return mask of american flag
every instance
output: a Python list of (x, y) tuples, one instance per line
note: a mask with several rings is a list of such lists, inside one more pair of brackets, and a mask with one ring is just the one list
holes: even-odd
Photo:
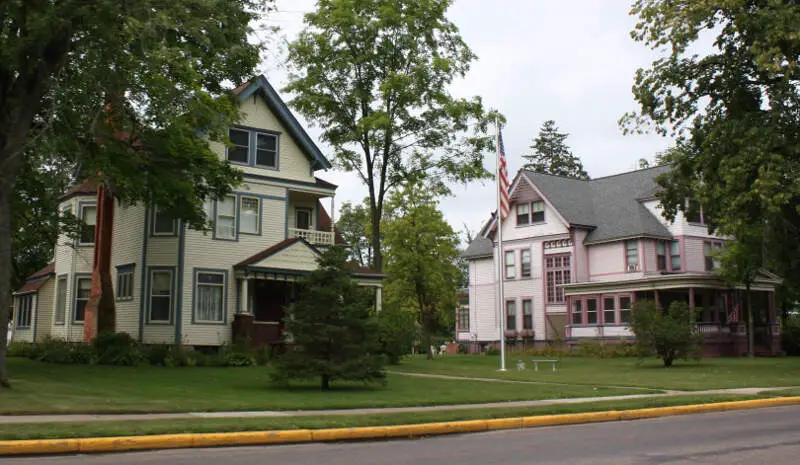
[(500, 203), (500, 210), (501, 220), (503, 220), (509, 215), (509, 185), (507, 171), (507, 165), (505, 156), (501, 130), (498, 126), (497, 137), (498, 174), (498, 184)]

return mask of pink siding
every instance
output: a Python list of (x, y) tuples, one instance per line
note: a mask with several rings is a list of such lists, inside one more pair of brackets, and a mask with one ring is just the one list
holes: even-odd
[(575, 279), (574, 282), (584, 282), (589, 280), (589, 264), (588, 247), (583, 243), (587, 233), (585, 230), (574, 230), (574, 239), (573, 266)]
[(685, 255), (684, 256), (684, 262), (686, 267), (686, 271), (691, 272), (705, 272), (704, 241), (702, 238), (690, 237), (684, 237), (683, 242)]
[(644, 267), (643, 271), (647, 273), (652, 273), (657, 272), (657, 267), (656, 244), (655, 240), (651, 239), (643, 239), (644, 247), (644, 255), (642, 261)]
[(588, 253), (590, 269), (589, 268), (590, 277), (601, 276), (605, 276), (618, 273), (625, 274), (624, 263), (624, 242), (620, 241), (607, 243), (597, 244), (588, 246)]

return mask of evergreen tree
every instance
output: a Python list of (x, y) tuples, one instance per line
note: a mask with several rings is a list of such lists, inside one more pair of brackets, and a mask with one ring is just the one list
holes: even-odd
[(581, 159), (574, 155), (566, 144), (567, 133), (560, 133), (553, 120), (549, 120), (544, 123), (530, 148), (535, 151), (531, 154), (522, 156), (526, 161), (524, 169), (536, 172), (587, 180), (589, 179), (588, 173), (584, 170)]
[(286, 323), (293, 347), (278, 357), (272, 377), (275, 382), (285, 384), (294, 379), (320, 379), (322, 390), (329, 390), (331, 382), (338, 380), (385, 383), (384, 359), (380, 354), (379, 329), (377, 320), (372, 313), (373, 301), (371, 292), (357, 284), (345, 268), (348, 252), (341, 247), (331, 247), (320, 256), (317, 269), (302, 281), (302, 291), (300, 301), (287, 311)]

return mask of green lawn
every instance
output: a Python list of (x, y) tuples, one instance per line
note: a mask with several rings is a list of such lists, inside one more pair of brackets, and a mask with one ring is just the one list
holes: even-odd
[(247, 418), (172, 420), (142, 421), (110, 421), (28, 424), (0, 424), (0, 440), (97, 437), (183, 433), (254, 431), (294, 429), (316, 429), (367, 426), (376, 426), (481, 419), (613, 410), (622, 410), (752, 399), (756, 396), (702, 396), (698, 395), (595, 402), (582, 404), (543, 406), (520, 408), (477, 409), (371, 415)]
[(8, 364), (13, 390), (0, 392), (0, 414), (78, 413), (173, 412), (198, 411), (296, 410), (331, 409), (474, 403), (573, 397), (622, 395), (642, 392), (626, 389), (596, 388), (592, 386), (574, 386), (527, 385), (418, 378), (399, 375), (389, 375), (387, 387), (334, 383), (332, 392), (321, 392), (315, 383), (288, 389), (277, 389), (269, 385), (269, 368), (206, 368), (123, 367), (49, 364), (11, 357)]
[[(561, 358), (559, 372), (552, 372), (549, 365), (540, 366), (540, 371), (534, 373), (530, 361), (533, 357), (524, 357), (514, 354), (507, 356), (508, 372), (500, 373), (496, 371), (499, 366), (499, 356), (475, 356), (463, 355), (439, 357), (433, 360), (427, 360), (423, 357), (406, 358), (399, 366), (390, 368), (394, 371), (443, 374), (459, 376), (557, 382), (576, 385), (628, 386), (661, 389), (690, 390), (749, 387), (800, 386), (800, 357), (760, 358), (753, 360), (742, 358), (709, 358), (699, 361), (677, 361), (672, 368), (664, 368), (658, 359), (649, 359), (642, 362), (635, 358), (597, 359), (570, 357)], [(520, 359), (524, 360), (530, 369), (520, 372), (515, 370), (516, 362)]]

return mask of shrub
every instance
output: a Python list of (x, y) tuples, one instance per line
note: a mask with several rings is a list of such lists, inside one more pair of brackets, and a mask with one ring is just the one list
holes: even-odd
[(170, 351), (170, 346), (166, 344), (154, 344), (150, 345), (145, 345), (143, 348), (143, 352), (147, 359), (150, 365), (159, 366), (166, 366), (166, 359)]
[(379, 327), (379, 342), (381, 347), (380, 352), (385, 355), (389, 364), (398, 364), (402, 356), (410, 354), (415, 341), (418, 338), (415, 314), (403, 310), (397, 306), (389, 304), (377, 315)]
[(501, 352), (499, 348), (493, 347), (488, 347), (485, 352), (487, 356), (499, 356)]
[(33, 343), (23, 342), (13, 342), (8, 345), (7, 350), (7, 357), (33, 358), (31, 356), (37, 349), (37, 345)]
[(36, 344), (29, 354), (29, 358), (39, 361), (52, 363), (69, 364), (95, 364), (97, 359), (95, 349), (90, 345), (82, 343), (78, 343), (68, 342), (62, 339), (53, 338), (47, 337), (40, 343)]
[(103, 365), (131, 366), (142, 365), (149, 362), (149, 358), (142, 350), (138, 342), (127, 333), (104, 332), (97, 336), (93, 342), (93, 346), (96, 352), (97, 359), (97, 363)]
[(700, 358), (702, 337), (695, 333), (691, 310), (685, 302), (673, 302), (667, 310), (663, 310), (652, 301), (637, 301), (631, 313), (629, 324), (636, 337), (636, 344), (641, 356), (653, 354), (662, 359), (665, 367), (671, 366), (676, 358)]
[(256, 365), (260, 366), (264, 366), (268, 364), (271, 359), (271, 348), (268, 346), (262, 346), (255, 351), (255, 359)]
[(800, 315), (797, 314), (789, 316), (782, 329), (782, 348), (786, 355), (795, 356), (800, 356)]

